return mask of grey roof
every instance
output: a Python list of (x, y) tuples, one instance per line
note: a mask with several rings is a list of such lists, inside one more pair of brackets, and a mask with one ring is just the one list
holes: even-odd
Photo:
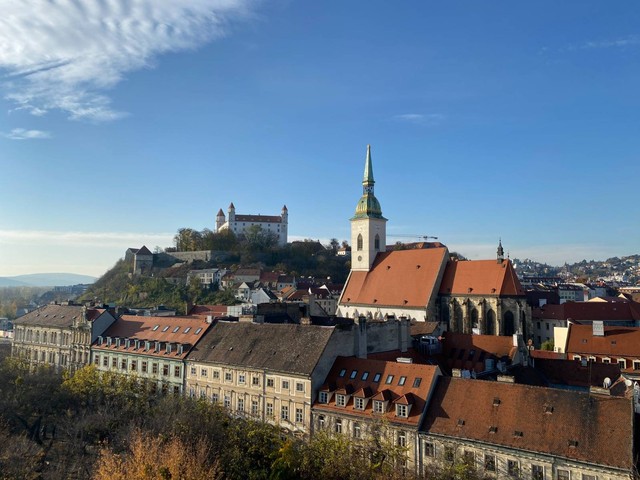
[[(54, 327), (69, 327), (73, 325), (74, 318), (82, 316), (82, 306), (74, 305), (62, 305), (50, 304), (28, 313), (14, 320), (15, 325), (51, 326)], [(96, 318), (103, 312), (96, 309), (89, 309), (87, 312), (88, 318), (91, 320)]]
[(307, 375), (311, 375), (334, 331), (334, 327), (282, 324), (267, 324), (218, 322), (200, 340), (186, 358), (187, 361), (234, 365)]

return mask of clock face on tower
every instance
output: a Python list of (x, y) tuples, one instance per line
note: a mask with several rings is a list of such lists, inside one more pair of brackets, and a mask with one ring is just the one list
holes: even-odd
[(369, 185), (371, 186), (365, 186), (364, 189), (364, 193), (369, 194), (369, 193), (373, 193), (373, 186)]
[(360, 261), (362, 260), (362, 256), (358, 256), (357, 258), (359, 262)]

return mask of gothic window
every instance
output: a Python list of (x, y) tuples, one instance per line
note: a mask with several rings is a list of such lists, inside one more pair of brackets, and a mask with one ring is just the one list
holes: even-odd
[(472, 328), (476, 329), (479, 328), (478, 313), (477, 309), (474, 308), (471, 312), (471, 318)]
[(374, 247), (376, 251), (379, 251), (380, 249), (380, 238), (378, 234), (376, 234), (374, 241)]
[(357, 238), (357, 250), (360, 251), (363, 249), (363, 238), (361, 234), (359, 234)]
[(512, 312), (511, 311), (507, 311), (504, 315), (504, 335), (509, 336), (514, 334), (515, 332), (515, 327), (514, 316)]

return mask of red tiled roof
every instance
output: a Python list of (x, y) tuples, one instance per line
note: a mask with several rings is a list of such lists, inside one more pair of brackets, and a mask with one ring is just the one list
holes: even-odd
[[(417, 428), (430, 392), (440, 369), (436, 366), (420, 364), (392, 362), (351, 357), (338, 357), (327, 377), (323, 391), (327, 391), (328, 385), (334, 385), (338, 394), (340, 390), (349, 388), (353, 391), (359, 392), (363, 389), (367, 389), (372, 400), (389, 401), (386, 412), (382, 414), (374, 414), (373, 409), (373, 402), (369, 400), (364, 410), (356, 410), (352, 399), (343, 407), (336, 406), (335, 395), (328, 404), (316, 402), (314, 408), (321, 410), (351, 415), (370, 417), (377, 417), (384, 416), (388, 422), (400, 423), (413, 426)], [(396, 417), (394, 405), (398, 401), (402, 404), (412, 404), (407, 418)], [(363, 375), (367, 371), (367, 376), (363, 381)], [(344, 369), (344, 375), (339, 375)], [(401, 379), (405, 380), (400, 386)], [(415, 380), (420, 377), (420, 381)]]
[(507, 296), (524, 296), (525, 294), (510, 261), (505, 259), (501, 264), (494, 260), (475, 260), (471, 261), (449, 261), (440, 287), (440, 295), (484, 295)]
[(543, 307), (533, 309), (532, 314), (533, 318), (563, 320), (570, 319), (578, 321), (609, 320), (632, 321), (640, 320), (640, 305), (636, 302), (567, 302), (560, 305), (552, 305), (548, 304)]
[(345, 305), (365, 305), (394, 306), (419, 308), (427, 306), (431, 298), (436, 294), (438, 278), (448, 256), (447, 248), (433, 248), (393, 251), (378, 254), (369, 272), (352, 271), (349, 277), (341, 298), (341, 303)]
[(605, 336), (594, 336), (592, 326), (590, 325), (578, 325), (572, 324), (569, 329), (566, 348), (567, 354), (572, 354), (602, 356), (613, 358), (622, 357), (633, 358), (640, 359), (640, 328), (636, 327), (623, 327), (605, 326), (604, 329)]
[(222, 316), (226, 316), (228, 312), (228, 307), (225, 305), (194, 305), (189, 313), (191, 315), (209, 316), (210, 315), (216, 317)]
[[(176, 316), (162, 317), (122, 315), (103, 334), (103, 344), (98, 344), (99, 340), (92, 345), (93, 350), (125, 351), (129, 353), (138, 353), (144, 355), (178, 358), (184, 358), (190, 350), (207, 331), (212, 326), (200, 317), (180, 317)], [(141, 348), (136, 349), (133, 341), (127, 350), (125, 342), (120, 342), (120, 346), (116, 348), (116, 343), (112, 341), (111, 346), (107, 346), (106, 337), (156, 342), (157, 341), (189, 345), (189, 348), (184, 348), (182, 354), (178, 355), (177, 350), (173, 349), (170, 355), (164, 349), (154, 353), (153, 348), (146, 352)]]
[(479, 373), (485, 370), (485, 363), (487, 359), (492, 358), (498, 360), (503, 357), (507, 357), (511, 360), (513, 360), (518, 348), (513, 345), (513, 337), (509, 336), (479, 335), (445, 332), (443, 346), (443, 354), (449, 367), (462, 369), (473, 370)]
[[(523, 450), (559, 456), (580, 461), (630, 470), (634, 467), (633, 450), (633, 412), (631, 401), (626, 398), (591, 395), (575, 391), (478, 380), (441, 377), (428, 407), (423, 428), (429, 433)], [(489, 432), (491, 427), (497, 428), (494, 433)], [(570, 442), (578, 442), (576, 446), (570, 446)], [(520, 437), (514, 432), (523, 432)]]
[(278, 216), (256, 215), (235, 214), (235, 222), (253, 222), (276, 223), (282, 223), (282, 217)]

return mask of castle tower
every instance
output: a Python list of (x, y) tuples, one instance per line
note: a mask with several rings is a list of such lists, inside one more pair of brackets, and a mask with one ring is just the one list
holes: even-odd
[(502, 263), (504, 260), (504, 251), (501, 243), (501, 239), (500, 238), (499, 243), (497, 250), (497, 263)]
[(226, 220), (225, 221), (225, 216), (221, 208), (219, 210), (216, 216), (216, 232), (219, 232), (221, 228), (224, 224)]
[(287, 205), (284, 205), (281, 211), (281, 220), (282, 218), (280, 236), (285, 241), (282, 243), (286, 244), (286, 241), (288, 233), (288, 210), (286, 206)]
[(374, 180), (370, 148), (368, 144), (363, 179), (363, 193), (356, 207), (355, 215), (351, 219), (352, 271), (369, 271), (378, 252), (384, 252), (386, 248), (386, 225), (387, 219), (382, 216), (380, 204), (374, 194)]
[(229, 207), (228, 208), (228, 217), (229, 225), (231, 226), (234, 221), (235, 223), (235, 207), (233, 203), (230, 203)]

